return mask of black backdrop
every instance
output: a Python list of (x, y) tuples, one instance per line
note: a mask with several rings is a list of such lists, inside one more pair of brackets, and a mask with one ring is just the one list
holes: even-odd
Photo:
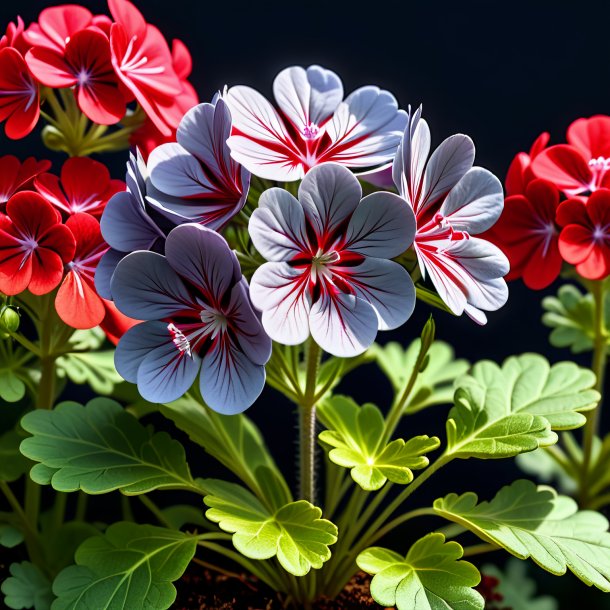
[[(178, 0), (142, 0), (137, 3), (148, 21), (158, 26), (168, 39), (179, 37), (187, 44), (195, 60), (192, 80), (203, 102), (226, 84), (249, 84), (269, 96), (274, 75), (285, 66), (318, 63), (339, 73), (348, 92), (364, 84), (376, 84), (393, 92), (402, 106), (422, 104), (436, 144), (452, 133), (463, 132), (472, 136), (478, 149), (477, 162), (503, 178), (514, 153), (527, 149), (540, 131), (549, 130), (554, 141), (561, 141), (570, 122), (581, 116), (610, 112), (610, 5), (603, 0), (583, 2), (520, 1), (504, 2), (420, 2), (396, 1), (357, 3), (344, 0), (319, 2), (250, 2)], [(542, 294), (529, 291), (520, 283), (512, 283), (508, 306), (489, 316), (489, 323), (481, 328), (469, 320), (435, 311), (438, 338), (451, 342), (459, 356), (474, 360), (485, 358), (500, 360), (511, 354), (532, 351), (544, 352), (553, 360), (572, 357), (567, 351), (551, 350), (547, 342), (548, 331), (540, 324)], [(511, 462), (477, 463), (470, 461), (452, 465), (439, 478), (436, 492), (422, 492), (421, 501), (452, 491), (462, 492), (472, 488), (487, 498), (518, 473)], [(278, 460), (286, 465), (294, 461), (295, 419), (291, 407), (270, 389), (249, 412), (264, 431)], [(343, 388), (362, 402), (371, 399), (385, 408), (390, 398), (389, 388), (374, 366), (368, 366), (361, 374), (350, 377)], [(588, 608), (610, 607), (610, 602), (597, 595), (583, 603), (584, 588), (572, 579), (554, 579), (532, 569), (542, 588), (562, 599), (562, 608), (572, 608), (577, 598)], [(56, 3), (48, 0), (23, 0), (19, 3), (3, 2), (0, 6), (0, 29), (18, 12), (28, 25), (42, 8)], [(2, 136), (2, 154), (48, 156), (36, 132), (23, 141), (11, 142)], [(397, 339), (405, 343), (417, 336), (431, 309), (419, 303), (415, 315), (400, 331), (380, 335), (379, 340)], [(404, 426), (404, 434), (423, 432), (443, 434), (444, 412), (439, 408)], [(125, 155), (104, 157), (116, 178), (123, 176)], [(208, 460), (196, 453), (194, 471), (204, 477), (208, 472)], [(86, 0), (82, 3), (95, 12), (107, 12), (104, 1)], [(404, 551), (415, 533), (404, 531)], [(50, 155), (57, 171), (62, 157)], [(500, 554), (483, 559), (501, 561)]]

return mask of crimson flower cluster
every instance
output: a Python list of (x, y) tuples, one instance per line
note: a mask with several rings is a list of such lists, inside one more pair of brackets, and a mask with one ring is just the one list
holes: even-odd
[(173, 40), (172, 49), (156, 27), (146, 22), (140, 12), (127, 0), (108, 0), (109, 15), (94, 15), (86, 8), (76, 5), (62, 5), (45, 9), (40, 13), (38, 21), (25, 28), (21, 18), (10, 24), (0, 42), (0, 121), (5, 121), (5, 131), (8, 138), (19, 139), (30, 133), (40, 118), (41, 86), (53, 88), (72, 88), (79, 109), (92, 121), (101, 125), (114, 125), (124, 118), (129, 103), (136, 101), (146, 114), (146, 121), (133, 136), (133, 141), (147, 152), (163, 141), (171, 141), (181, 118), (187, 110), (198, 102), (197, 95), (187, 79), (191, 71), (191, 57), (185, 45), (179, 40)]
[(102, 237), (98, 219), (110, 197), (126, 187), (122, 181), (111, 179), (108, 171), (103, 164), (89, 158), (71, 158), (64, 163), (59, 177), (47, 172), (51, 163), (30, 158), (21, 164), (15, 157), (8, 155), (0, 159), (0, 292), (10, 296), (29, 290), (34, 295), (48, 294), (59, 286), (55, 300), (56, 311), (61, 319), (72, 328), (85, 329), (101, 325), (111, 340), (116, 341), (134, 322), (117, 310), (113, 303), (100, 297), (94, 287), (94, 274), (99, 261), (109, 248)]
[(522, 152), (516, 156), (510, 166), (506, 180), (506, 196), (503, 214), (485, 237), (500, 247), (509, 259), (511, 268), (506, 280), (521, 278), (530, 289), (541, 289), (547, 287), (559, 276), (564, 262), (575, 266), (577, 273), (586, 279), (599, 280), (610, 275), (610, 116), (597, 115), (590, 118), (580, 118), (571, 124), (567, 132), (567, 144), (548, 146), (549, 134), (544, 133), (539, 136), (528, 153)]

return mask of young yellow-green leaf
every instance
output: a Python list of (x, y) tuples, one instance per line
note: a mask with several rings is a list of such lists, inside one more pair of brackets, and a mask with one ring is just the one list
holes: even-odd
[(24, 382), (14, 370), (9, 369), (0, 370), (0, 398), (5, 401), (10, 403), (20, 401), (25, 395), (26, 387)]
[(330, 429), (322, 432), (319, 436), (321, 441), (333, 447), (329, 452), (330, 460), (340, 466), (351, 469), (351, 475), (354, 481), (364, 489), (370, 491), (380, 489), (388, 479), (393, 483), (408, 484), (413, 480), (413, 469), (421, 469), (426, 467), (430, 461), (424, 454), (438, 448), (440, 442), (438, 438), (424, 435), (415, 437), (406, 442), (400, 438), (380, 446), (380, 441), (383, 436), (384, 418), (380, 411), (375, 405), (369, 404), (360, 407), (351, 398), (343, 396), (335, 396), (324, 401), (318, 409), (319, 419)]
[(157, 488), (197, 488), (190, 473), (182, 445), (168, 436), (165, 432), (154, 433), (150, 427), (145, 427), (117, 403), (107, 398), (96, 398), (84, 406), (71, 402), (60, 403), (53, 411), (39, 410), (27, 414), (21, 422), (24, 429), (32, 435), (21, 443), (20, 449), (24, 455), (37, 462), (31, 471), (31, 478), (40, 484), (51, 484), (57, 491), (70, 492), (80, 490), (90, 494), (106, 493), (117, 489), (128, 495), (146, 493)]
[(223, 481), (206, 479), (203, 483), (210, 494), (205, 496), (204, 501), (207, 506), (206, 517), (219, 524), (220, 528), (233, 534), (233, 544), (238, 551), (249, 558), (260, 560), (277, 556), (279, 562), (287, 571), (297, 576), (302, 576), (308, 573), (311, 568), (318, 569), (332, 556), (329, 547), (337, 541), (337, 527), (329, 521), (321, 518), (321, 510), (304, 500), (288, 503), (271, 513), (252, 493), (239, 485)]
[(561, 430), (575, 428), (582, 425), (586, 418), (581, 412), (594, 408), (599, 400), (599, 394), (592, 388), (596, 379), (591, 371), (569, 362), (558, 363), (551, 367), (543, 357), (535, 354), (525, 354), (520, 356), (508, 358), (501, 367), (491, 361), (483, 361), (476, 364), (469, 375), (464, 376), (456, 381), (455, 405), (449, 414), (447, 425), (448, 453), (456, 457), (502, 458), (509, 457), (555, 443), (557, 438), (552, 429)]
[[(452, 403), (453, 395), (453, 384), (455, 379), (465, 374), (469, 366), (468, 362), (462, 359), (454, 360), (454, 351), (448, 344), (435, 340), (428, 351), (429, 362), (423, 371), (419, 373), (405, 408), (405, 413), (414, 413), (429, 406)], [(421, 343), (421, 339), (415, 339), (406, 350), (398, 342), (390, 342), (383, 346), (375, 344), (369, 350), (375, 355), (378, 364), (391, 382), (396, 395), (400, 395), (404, 390), (417, 360)]]
[(445, 542), (443, 533), (431, 533), (415, 542), (404, 557), (393, 551), (379, 547), (372, 547), (360, 553), (357, 559), (358, 566), (367, 573), (374, 575), (370, 585), (372, 598), (382, 606), (395, 606), (400, 610), (483, 610), (485, 604), (481, 595), (472, 588), (480, 583), (480, 575), (476, 567), (467, 561), (461, 560), (463, 549), (456, 541)]
[(171, 583), (181, 577), (195, 553), (196, 547), (196, 538), (186, 533), (147, 525), (140, 525), (130, 522), (120, 522), (110, 526), (103, 535), (91, 537), (81, 544), (75, 555), (76, 565), (70, 566), (61, 571), (53, 583), (53, 592), (57, 597), (51, 610), (76, 610), (84, 608), (111, 610), (142, 610), (147, 609), (164, 610), (171, 607), (176, 597), (176, 589)]
[(255, 424), (242, 413), (228, 417), (215, 412), (188, 395), (174, 402), (160, 407), (164, 416), (172, 420), (177, 427), (188, 434), (190, 439), (202, 447), (211, 455), (240, 478), (269, 509), (276, 508), (292, 500), (292, 495), (282, 474), (268, 450), (261, 434)]
[(610, 536), (607, 519), (599, 513), (592, 511), (579, 511), (574, 500), (566, 496), (560, 496), (549, 487), (538, 487), (530, 481), (519, 480), (501, 489), (491, 501), (478, 503), (477, 495), (471, 492), (460, 495), (450, 494), (434, 501), (434, 509), (440, 515), (469, 529), (484, 540), (496, 544), (521, 559), (530, 558), (545, 570), (557, 575), (565, 574), (568, 569), (588, 585), (594, 585), (604, 591), (610, 591)]
[[(574, 354), (592, 350), (595, 335), (594, 322), (594, 313), (595, 307), (593, 295), (589, 293), (583, 295), (575, 285), (566, 284), (560, 287), (556, 297), (550, 296), (543, 298), (542, 305), (545, 310), (542, 319), (543, 323), (552, 329), (549, 338), (550, 343), (556, 347), (569, 347)], [(606, 298), (604, 310), (606, 325), (610, 324), (610, 299)]]
[(27, 561), (19, 563), (12, 563), (9, 569), (11, 576), (2, 583), (1, 590), (4, 595), (5, 605), (9, 608), (17, 610), (25, 609), (42, 610), (50, 610), (53, 599), (50, 582), (37, 566)]

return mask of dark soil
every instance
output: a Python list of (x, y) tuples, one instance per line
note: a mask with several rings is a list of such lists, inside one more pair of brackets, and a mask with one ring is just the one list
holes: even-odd
[[(252, 577), (244, 575), (241, 579), (224, 576), (193, 565), (181, 580), (176, 584), (178, 595), (173, 608), (179, 610), (283, 610), (283, 606), (277, 594)], [(369, 590), (370, 577), (361, 572), (354, 577), (336, 600), (320, 600), (313, 605), (314, 610), (340, 610), (380, 608), (371, 598)]]

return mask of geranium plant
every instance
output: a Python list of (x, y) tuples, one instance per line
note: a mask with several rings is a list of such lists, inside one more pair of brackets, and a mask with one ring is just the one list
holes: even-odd
[[(390, 92), (366, 85), (346, 96), (339, 76), (319, 66), (285, 68), (272, 83), (276, 107), (250, 86), (225, 87), (210, 103), (200, 103), (189, 81), (192, 59), (180, 40), (171, 46), (128, 0), (109, 0), (109, 17), (72, 4), (45, 9), (27, 29), (19, 17), (0, 42), (0, 115), (9, 138), (25, 138), (41, 120), (43, 143), (70, 156), (54, 174), (46, 161), (0, 157), (0, 489), (7, 503), (0, 515), (0, 545), (28, 554), (12, 564), (2, 589), (7, 607), (42, 610), (170, 608), (176, 597), (175, 585), (191, 562), (226, 574), (247, 573), (278, 594), (286, 606), (311, 608), (319, 598), (335, 599), (359, 570), (370, 575), (370, 596), (384, 608), (479, 610), (495, 599), (493, 567), (483, 582), (476, 561), (483, 552), (503, 550), (559, 576), (570, 571), (586, 584), (610, 592), (610, 537), (607, 520), (598, 510), (610, 503), (609, 438), (600, 438), (599, 413), (609, 340), (610, 210), (610, 116), (578, 120), (568, 129), (568, 143), (548, 147), (547, 134), (513, 160), (506, 181), (506, 199), (499, 179), (475, 163), (475, 147), (468, 135), (451, 135), (432, 150), (430, 130), (420, 108), (402, 110)], [(521, 279), (532, 289), (546, 288), (560, 276), (570, 281), (543, 302), (552, 345), (593, 352), (592, 370), (530, 353), (469, 364), (436, 338), (432, 315), (407, 346), (385, 341), (383, 333), (408, 323), (415, 307), (434, 308), (482, 324), (509, 299), (506, 279)], [(297, 487), (290, 488), (290, 477), (245, 411), (254, 408), (266, 384), (292, 402), (298, 411)], [(451, 464), (456, 473), (469, 471), (466, 460), (515, 459), (528, 474), (558, 481), (561, 493), (524, 477), (478, 498), (458, 475), (452, 489), (435, 489), (435, 473)], [(359, 404), (349, 395), (350, 375), (375, 362), (393, 387), (392, 404)], [(429, 408), (446, 423), (444, 435), (413, 434), (403, 423)], [(92, 153), (126, 151), (126, 181), (115, 180)], [(75, 384), (87, 384), (95, 396), (85, 404), (63, 400)], [(208, 455), (200, 461), (168, 432), (178, 429)], [(412, 520), (412, 543), (389, 535)], [(416, 493), (425, 484), (438, 498), (427, 505)], [(89, 499), (108, 495), (102, 520)], [(162, 431), (146, 423), (153, 413)]]

